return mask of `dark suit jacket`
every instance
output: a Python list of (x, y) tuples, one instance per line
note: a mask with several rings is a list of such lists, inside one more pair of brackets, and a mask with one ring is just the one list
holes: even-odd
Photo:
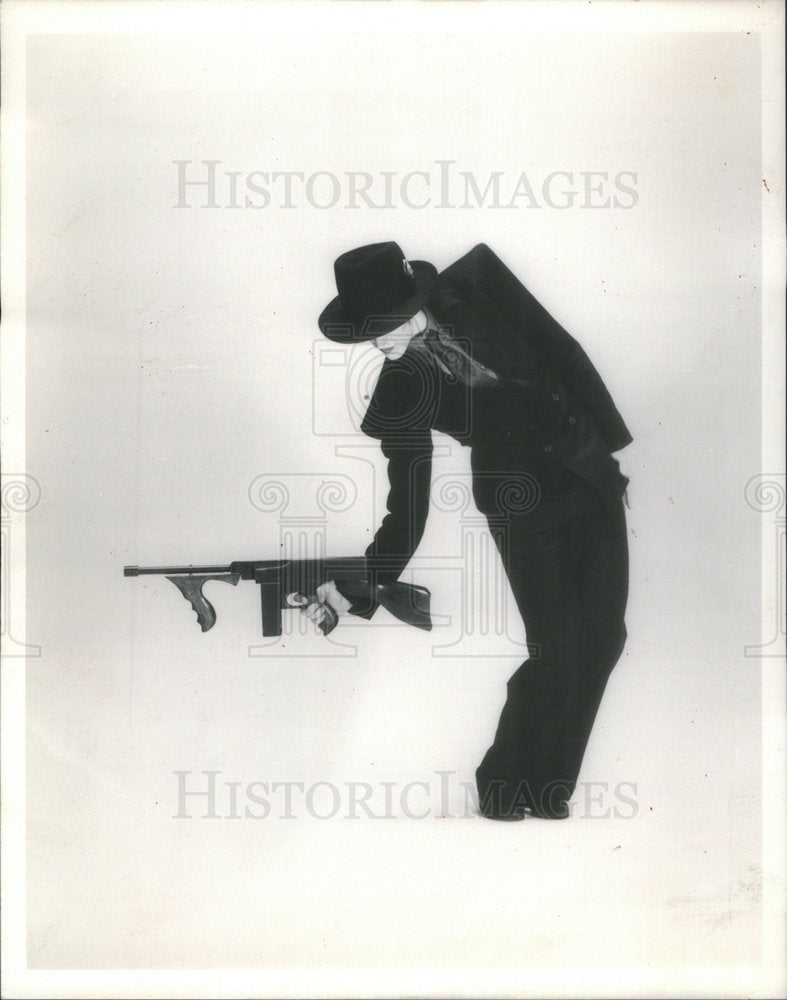
[(361, 429), (379, 440), (388, 461), (389, 488), (388, 513), (366, 553), (370, 568), (380, 580), (398, 577), (421, 539), (429, 507), (432, 444), (430, 429), (442, 430), (473, 449), (474, 491), (479, 510), (492, 515), (500, 477), (526, 473), (539, 484), (546, 499), (582, 478), (610, 505), (618, 504), (627, 484), (610, 453), (625, 447), (632, 439), (600, 376), (577, 341), (562, 328), (488, 246), (481, 243), (439, 275), (426, 306), (457, 346), (460, 362), (453, 371), (429, 349), (429, 343), (416, 338), (402, 359), (385, 361)]

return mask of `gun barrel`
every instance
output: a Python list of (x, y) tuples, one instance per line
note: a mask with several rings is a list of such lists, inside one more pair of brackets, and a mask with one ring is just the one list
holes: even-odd
[(316, 586), (328, 579), (336, 578), (362, 579), (367, 575), (365, 559), (361, 556), (318, 559), (242, 560), (225, 565), (190, 565), (149, 567), (137, 566), (124, 566), (124, 576), (131, 577), (142, 575), (196, 575), (237, 574), (243, 579), (259, 581), (261, 573), (281, 574), (282, 578), (294, 578), (295, 582), (291, 589), (306, 593), (313, 593)]
[(129, 577), (135, 577), (141, 575), (174, 575), (197, 574), (215, 574), (230, 573), (230, 566), (180, 566), (156, 567), (124, 566), (124, 576)]

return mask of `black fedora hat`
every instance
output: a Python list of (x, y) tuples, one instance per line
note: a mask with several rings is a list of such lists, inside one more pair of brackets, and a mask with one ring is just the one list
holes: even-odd
[(366, 341), (382, 335), (402, 325), (423, 307), (437, 275), (436, 267), (424, 261), (408, 261), (395, 241), (364, 246), (344, 253), (335, 262), (334, 269), (338, 294), (321, 313), (318, 323), (323, 334), (330, 339), (345, 343)]

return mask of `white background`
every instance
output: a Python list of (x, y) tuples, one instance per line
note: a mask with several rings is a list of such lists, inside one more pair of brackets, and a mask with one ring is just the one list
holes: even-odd
[[(364, 6), (245, 7), (206, 23), (192, 4), (162, 21), (126, 18), (119, 33), (47, 34), (44, 18), (28, 40), (26, 88), (26, 471), (41, 487), (41, 500), (26, 516), (26, 637), (41, 653), (27, 658), (27, 962), (31, 970), (262, 969), (249, 993), (347, 990), (348, 980), (298, 978), (297, 970), (453, 969), (417, 987), (462, 993), (569, 989), (578, 974), (586, 993), (689, 995), (700, 967), (711, 995), (733, 995), (772, 960), (763, 933), (763, 894), (774, 874), (762, 858), (762, 661), (743, 652), (760, 641), (761, 514), (745, 501), (746, 483), (761, 473), (762, 287), (760, 40), (755, 31), (555, 31), (534, 8)], [(445, 569), (473, 512), (433, 512), (412, 576), (430, 587), (441, 626), (428, 636), (379, 619), (343, 624), (333, 643), (294, 631), (260, 651), (258, 597), (252, 584), (211, 589), (220, 621), (202, 636), (188, 607), (166, 580), (123, 578), (122, 566), (274, 557), (295, 516), (326, 534), (332, 554), (360, 555), (380, 517), (384, 464), (353, 429), (341, 368), (328, 367), (315, 318), (334, 293), (332, 262), (346, 248), (394, 238), (409, 256), (445, 266), (480, 240), (489, 243), (592, 356), (632, 431), (630, 638), (599, 715), (569, 822), (499, 825), (461, 816), (462, 793), (492, 736), (522, 634), (515, 619), (504, 641), (478, 635), (460, 643), (463, 577)], [(433, 172), (442, 159), (484, 181), (495, 170), (509, 189), (524, 170), (536, 189), (552, 171), (636, 172), (638, 200), (632, 208), (452, 209), (313, 208), (297, 187), (296, 208), (179, 208), (175, 160), (211, 159), (230, 171)], [(282, 820), (280, 792), (267, 819), (203, 819), (200, 799), (179, 820), (176, 770), (212, 771), (244, 788), (252, 781), (369, 782), (379, 803), (381, 782), (429, 784), (427, 818), (347, 819), (316, 820), (302, 806)], [(262, 512), (248, 496), (253, 479), (272, 474), (295, 492), (285, 513)], [(357, 500), (326, 519), (312, 501), (316, 482), (333, 478), (355, 485)], [(589, 782), (636, 785), (636, 816), (603, 816), (614, 794), (599, 804)], [(466, 457), (440, 437), (434, 476), (466, 476)], [(374, 350), (365, 346), (342, 356), (373, 382)], [(436, 771), (453, 772), (450, 801), (438, 803)], [(461, 969), (508, 970), (502, 981)]]

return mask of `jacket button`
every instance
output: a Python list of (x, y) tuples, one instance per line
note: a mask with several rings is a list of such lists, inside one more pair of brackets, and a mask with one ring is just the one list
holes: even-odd
[(576, 418), (572, 416), (568, 418), (568, 423), (572, 425), (576, 424)]
[(544, 451), (548, 453), (552, 452), (553, 448), (553, 446), (551, 445), (547, 445), (544, 447)]

